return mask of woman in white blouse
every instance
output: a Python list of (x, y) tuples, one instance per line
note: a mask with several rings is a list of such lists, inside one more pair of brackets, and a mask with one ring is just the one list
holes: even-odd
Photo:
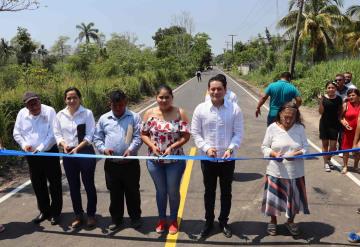
[(282, 158), (283, 157), (289, 157), (306, 154), (308, 145), (304, 127), (301, 119), (299, 110), (295, 103), (287, 103), (279, 109), (277, 120), (268, 127), (263, 141), (262, 148), (265, 157), (280, 158), (277, 160), (271, 160), (267, 166), (265, 188), (262, 206), (262, 211), (266, 216), (270, 216), (271, 220), (268, 226), (267, 230), (270, 235), (277, 235), (277, 216), (280, 216), (281, 212), (285, 212), (287, 218), (286, 227), (292, 235), (300, 235), (298, 225), (294, 223), (295, 215), (301, 211), (305, 214), (309, 214), (308, 204), (307, 200), (304, 173), (304, 159)]
[[(81, 94), (79, 90), (73, 86), (65, 90), (64, 96), (66, 107), (58, 113), (54, 122), (54, 134), (58, 145), (63, 148), (64, 153), (73, 154), (79, 153), (94, 154), (94, 150), (91, 144), (95, 128), (95, 123), (92, 111), (83, 107), (81, 104)], [(96, 190), (94, 181), (94, 177), (96, 164), (96, 159), (88, 158), (64, 158), (63, 161), (64, 170), (68, 181), (73, 208), (75, 214), (75, 218), (71, 225), (74, 229), (82, 225), (84, 221), (83, 215), (84, 211), (82, 205), (80, 189), (81, 185), (80, 178), (80, 174), (87, 196), (87, 226), (90, 228), (95, 227), (96, 223), (95, 217), (97, 200)]]

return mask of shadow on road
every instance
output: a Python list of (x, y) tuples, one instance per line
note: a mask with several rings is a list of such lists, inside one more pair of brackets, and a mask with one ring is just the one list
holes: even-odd
[(263, 174), (257, 173), (245, 173), (241, 172), (243, 173), (234, 173), (233, 177), (233, 181), (240, 182), (246, 182), (261, 179), (263, 176)]

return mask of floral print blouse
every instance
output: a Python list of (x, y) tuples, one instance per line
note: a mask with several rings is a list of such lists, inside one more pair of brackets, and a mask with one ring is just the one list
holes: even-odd
[[(185, 121), (179, 120), (179, 119), (168, 121), (160, 119), (156, 117), (150, 117), (147, 121), (143, 123), (142, 132), (149, 133), (150, 138), (153, 143), (159, 148), (160, 152), (165, 152), (166, 149), (174, 143), (179, 140), (181, 136), (181, 132), (190, 133), (189, 124)], [(182, 146), (177, 148), (173, 149), (171, 155), (182, 155), (184, 154)], [(148, 155), (153, 156), (154, 154), (150, 148), (148, 148)]]

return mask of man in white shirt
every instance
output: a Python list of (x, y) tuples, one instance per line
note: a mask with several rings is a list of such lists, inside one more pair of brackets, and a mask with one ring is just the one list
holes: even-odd
[[(22, 108), (19, 112), (17, 116), (13, 132), (13, 136), (15, 140), (25, 152), (58, 152), (58, 150), (53, 132), (53, 121), (56, 115), (55, 111), (52, 107), (42, 104), (38, 95), (32, 92), (26, 92), (23, 97), (23, 101), (26, 107)], [(26, 157), (29, 167), (30, 177), (37, 200), (37, 202), (40, 213), (33, 221), (37, 225), (48, 218), (53, 226), (59, 223), (59, 217), (61, 213), (63, 203), (62, 196), (61, 170), (59, 157), (31, 156)], [(47, 184), (49, 181), (49, 187)]]
[(345, 86), (349, 89), (354, 89), (358, 88), (352, 83), (352, 73), (350, 72), (345, 72), (344, 75), (345, 82)]
[[(233, 102), (237, 104), (238, 102), (237, 95), (235, 93), (228, 89), (226, 89), (226, 93), (224, 97), (225, 99), (231, 101), (229, 102)], [(218, 74), (217, 76), (219, 76), (222, 80), (223, 81), (225, 82), (225, 86), (227, 87), (227, 83), (226, 76), (222, 74)], [(207, 92), (205, 97), (205, 101), (210, 101), (211, 99), (211, 98), (208, 91)]]
[[(191, 127), (191, 131), (196, 145), (200, 151), (200, 155), (206, 155), (212, 158), (219, 158), (226, 159), (232, 157), (240, 146), (243, 135), (243, 118), (241, 110), (237, 104), (224, 99), (226, 92), (226, 82), (223, 75), (218, 75), (209, 79), (208, 86), (208, 90), (211, 100), (203, 102), (197, 106), (193, 114)], [(205, 238), (211, 231), (215, 217), (214, 212), (216, 193), (217, 177), (219, 177), (221, 193), (221, 208), (219, 218), (220, 227), (224, 235), (229, 238), (233, 235), (227, 223), (230, 212), (232, 195), (231, 193), (233, 176), (235, 167), (235, 161), (218, 160), (210, 161), (202, 160), (201, 165), (205, 190), (204, 198), (205, 206), (205, 215), (206, 223), (198, 238)]]

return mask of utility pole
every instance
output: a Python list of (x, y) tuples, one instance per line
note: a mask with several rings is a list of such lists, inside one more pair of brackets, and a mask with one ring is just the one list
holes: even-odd
[(234, 53), (234, 49), (233, 51), (234, 45), (233, 40), (234, 36), (238, 36), (237, 35), (231, 34), (228, 35), (231, 36), (232, 40), (231, 42), (232, 46), (232, 54)]
[(294, 70), (296, 57), (297, 47), (299, 36), (299, 31), (300, 21), (302, 13), (304, 2), (306, 0), (298, 0), (299, 11), (298, 12), (296, 26), (295, 35), (293, 43), (291, 59), (290, 63), (289, 70), (293, 78), (294, 74)]
[(225, 42), (226, 46), (226, 50), (229, 50), (229, 46), (231, 43), (232, 42), (226, 41)]

